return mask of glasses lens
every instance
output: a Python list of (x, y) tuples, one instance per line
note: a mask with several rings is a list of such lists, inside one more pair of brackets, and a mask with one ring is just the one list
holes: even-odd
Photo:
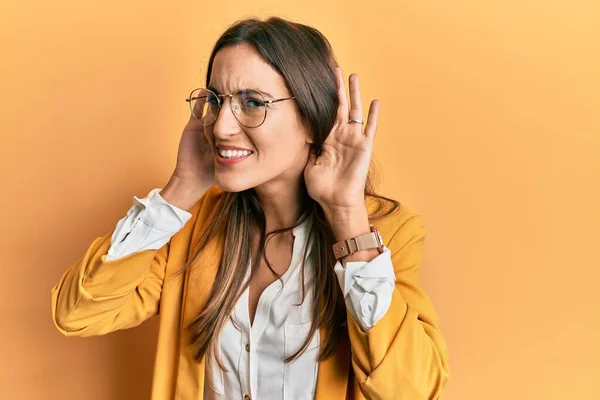
[(242, 90), (233, 97), (231, 106), (234, 114), (241, 124), (247, 127), (256, 127), (260, 125), (264, 122), (266, 115), (266, 107), (265, 100), (261, 93), (253, 90)]
[(191, 100), (190, 105), (191, 111), (195, 119), (205, 125), (212, 125), (216, 120), (219, 110), (219, 100), (215, 93), (209, 90), (201, 88), (202, 89), (195, 89), (191, 94)]

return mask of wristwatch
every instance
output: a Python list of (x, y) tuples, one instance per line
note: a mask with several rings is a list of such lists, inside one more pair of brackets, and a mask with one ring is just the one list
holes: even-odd
[(339, 242), (333, 245), (333, 251), (336, 259), (340, 259), (344, 257), (352, 254), (358, 251), (377, 248), (380, 254), (383, 252), (383, 240), (379, 231), (374, 225), (370, 225), (370, 233), (365, 234)]

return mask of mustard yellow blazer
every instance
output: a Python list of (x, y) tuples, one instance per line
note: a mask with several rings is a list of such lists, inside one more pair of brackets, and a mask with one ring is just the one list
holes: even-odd
[[(199, 264), (176, 277), (172, 274), (183, 266), (190, 252), (190, 245), (198, 235), (207, 217), (223, 193), (214, 185), (190, 211), (192, 219), (159, 250), (144, 250), (116, 260), (105, 260), (111, 241), (112, 231), (94, 240), (85, 253), (63, 276), (51, 292), (52, 316), (57, 329), (66, 336), (87, 336), (100, 335), (137, 326), (150, 317), (160, 314), (159, 331), (151, 399), (158, 400), (171, 399), (186, 400), (203, 398), (204, 359), (196, 363), (183, 328), (204, 308), (221, 256), (220, 239), (213, 240), (199, 258)], [(421, 217), (404, 209), (376, 222), (386, 245), (391, 251), (396, 278), (396, 286), (389, 311), (368, 332), (364, 333), (348, 312), (348, 336), (339, 343), (337, 352), (318, 366), (316, 400), (369, 399), (437, 399), (449, 376), (447, 347), (438, 326), (438, 320), (431, 301), (418, 285), (418, 272), (421, 262), (425, 231)], [(365, 201), (369, 212), (374, 211), (375, 201), (368, 196)], [(322, 344), (327, 333), (321, 328)]]

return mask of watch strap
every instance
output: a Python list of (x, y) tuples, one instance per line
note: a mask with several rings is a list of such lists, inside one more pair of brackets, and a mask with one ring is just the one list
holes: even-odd
[(333, 245), (333, 251), (336, 259), (340, 259), (359, 251), (375, 248), (379, 249), (379, 253), (383, 253), (383, 240), (377, 228), (372, 225), (370, 225), (371, 232), (352, 238), (341, 241)]

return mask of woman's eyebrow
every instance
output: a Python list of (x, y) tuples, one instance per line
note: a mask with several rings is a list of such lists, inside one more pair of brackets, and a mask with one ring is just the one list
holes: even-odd
[[(246, 88), (242, 90), (252, 90), (257, 91), (271, 98), (274, 98), (274, 96), (267, 92), (259, 89), (250, 87), (251, 88)], [(220, 92), (215, 88), (211, 85), (208, 85), (207, 88), (217, 94), (220, 94)]]

